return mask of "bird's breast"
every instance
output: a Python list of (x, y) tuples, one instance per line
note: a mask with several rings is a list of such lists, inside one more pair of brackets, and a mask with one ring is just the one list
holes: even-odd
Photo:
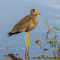
[(32, 30), (33, 29), (37, 26), (38, 22), (38, 17), (35, 18), (30, 21), (30, 23), (28, 31)]
[(36, 16), (33, 21), (33, 24), (36, 26), (38, 23), (38, 17)]

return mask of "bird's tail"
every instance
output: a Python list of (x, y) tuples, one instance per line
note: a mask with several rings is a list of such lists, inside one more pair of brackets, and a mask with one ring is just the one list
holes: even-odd
[(9, 36), (13, 35), (13, 33), (9, 32), (8, 34)]
[(22, 32), (17, 32), (13, 33), (9, 32), (8, 35), (11, 36), (15, 34), (21, 33)]

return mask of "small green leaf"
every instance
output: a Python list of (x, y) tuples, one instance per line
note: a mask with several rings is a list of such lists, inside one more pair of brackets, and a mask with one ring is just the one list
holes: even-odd
[(42, 55), (46, 54), (45, 53), (45, 51), (44, 51)]
[(59, 39), (60, 41), (60, 38)]
[(47, 18), (45, 17), (47, 27), (49, 28)]

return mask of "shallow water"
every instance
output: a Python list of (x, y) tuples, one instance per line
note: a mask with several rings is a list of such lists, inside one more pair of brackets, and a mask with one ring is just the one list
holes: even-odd
[[(37, 11), (41, 13), (41, 15), (38, 15), (39, 21), (38, 25), (37, 26), (34, 30), (30, 31), (29, 36), (30, 42), (31, 48), (30, 46), (29, 56), (30, 58), (37, 57), (37, 56), (42, 54), (43, 53), (43, 49), (40, 48), (35, 42), (41, 35), (46, 33), (47, 31), (47, 27), (45, 23), (46, 23), (45, 16), (47, 17), (48, 23), (51, 28), (55, 26), (56, 26), (60, 27), (60, 1), (58, 0), (49, 0), (51, 1), (45, 0), (46, 1), (42, 0), (24, 0), (26, 1), (22, 0), (21, 1), (19, 0), (0, 0), (0, 59), (3, 60), (4, 60), (5, 57), (4, 56), (5, 53), (6, 55), (10, 53), (17, 54), (15, 53), (19, 53), (20, 54), (16, 57), (20, 57), (24, 59), (25, 57), (25, 42), (24, 38), (25, 32), (19, 33), (21, 34), (14, 35), (10, 37), (9, 38), (7, 34), (9, 34), (7, 33), (11, 31), (15, 24), (19, 22), (20, 20), (21, 19), (25, 16), (29, 14), (31, 9), (34, 9), (32, 8), (39, 10)], [(43, 45), (44, 41), (45, 43), (45, 38), (42, 38), (42, 43), (43, 41), (42, 45), (44, 47), (50, 49), (50, 50), (46, 52), (46, 55), (50, 56), (54, 56), (53, 55), (51, 51), (52, 50), (54, 50), (49, 48), (51, 48), (49, 44), (45, 45), (47, 46)], [(60, 37), (60, 31), (57, 31), (58, 36)], [(51, 34), (51, 38), (54, 34), (54, 32), (52, 36)]]

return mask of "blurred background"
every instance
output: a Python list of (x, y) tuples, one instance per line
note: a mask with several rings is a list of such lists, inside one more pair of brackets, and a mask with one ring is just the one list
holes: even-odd
[[(25, 42), (24, 38), (25, 32), (19, 33), (21, 34), (14, 35), (10, 37), (7, 35), (12, 29), (16, 23), (17, 24), (24, 16), (25, 18), (25, 16), (30, 14), (30, 10), (32, 9), (36, 9), (37, 11), (41, 13), (41, 15), (38, 15), (39, 21), (37, 26), (34, 30), (30, 31), (29, 36), (30, 41), (30, 45), (31, 45), (29, 53), (30, 53), (29, 56), (31, 58), (35, 57), (42, 54), (43, 53), (43, 49), (40, 48), (39, 45), (38, 46), (35, 42), (42, 34), (46, 34), (47, 30), (46, 22), (45, 17), (47, 18), (50, 29), (51, 28), (55, 26), (56, 26), (60, 27), (60, 1), (58, 0), (0, 0), (0, 59), (3, 60), (4, 60), (5, 56), (3, 55), (7, 54), (6, 55), (10, 53), (17, 54), (15, 53), (19, 53), (20, 54), (16, 57), (20, 57), (24, 59), (25, 57)], [(42, 43), (42, 47), (46, 47), (46, 48), (50, 49), (50, 50), (46, 52), (46, 55), (50, 56), (52, 55), (53, 57), (53, 53), (50, 51), (52, 50), (49, 44), (45, 45), (43, 45), (43, 44), (45, 41), (45, 37), (44, 37), (41, 39), (43, 43)], [(55, 33), (54, 32), (50, 35), (48, 36), (53, 37)], [(59, 31), (57, 31), (58, 36), (60, 36)]]

